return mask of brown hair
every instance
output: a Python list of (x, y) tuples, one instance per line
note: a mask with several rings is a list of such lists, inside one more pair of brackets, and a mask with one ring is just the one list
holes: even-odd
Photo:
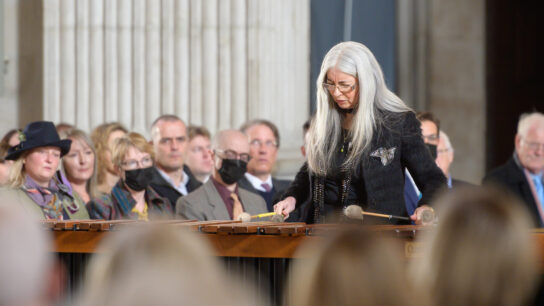
[(97, 159), (97, 180), (98, 184), (102, 184), (105, 180), (107, 168), (106, 167), (106, 163), (104, 155), (106, 151), (110, 150), (108, 143), (109, 136), (116, 131), (122, 131), (127, 133), (127, 131), (120, 123), (116, 122), (109, 123), (105, 123), (98, 126), (92, 131), (91, 136), (92, 141), (95, 147)]
[(457, 189), (437, 201), (439, 220), (437, 228), (431, 232), (420, 260), (415, 263), (414, 276), (418, 285), (431, 293), (432, 305), (522, 305), (535, 287), (535, 276), (539, 266), (533, 240), (529, 231), (530, 217), (518, 199), (502, 190), (487, 187), (477, 188)]
[(210, 133), (206, 127), (202, 126), (192, 126), (192, 125), (187, 128), (187, 132), (189, 141), (190, 141), (195, 138), (195, 137), (200, 136), (210, 139), (211, 139), (211, 137)]
[(399, 258), (400, 250), (395, 250), (389, 240), (376, 238), (375, 233), (355, 228), (347, 228), (314, 245), (306, 245), (299, 254), (303, 259), (296, 263), (290, 273), (287, 299), (290, 301), (289, 305), (305, 306), (336, 305), (345, 305), (349, 306), (362, 305), (425, 305), (421, 299), (416, 300), (408, 289), (405, 272)]
[(154, 151), (152, 145), (151, 146), (142, 135), (134, 132), (131, 132), (125, 136), (118, 139), (115, 142), (112, 149), (112, 163), (117, 166), (120, 167), (128, 151), (131, 147), (135, 148), (142, 152), (150, 154), (151, 158), (154, 159)]
[(416, 117), (420, 122), (425, 121), (430, 121), (434, 123), (436, 125), (437, 129), (437, 134), (440, 130), (440, 121), (433, 113), (428, 111), (423, 111), (425, 112), (418, 112), (416, 115)]

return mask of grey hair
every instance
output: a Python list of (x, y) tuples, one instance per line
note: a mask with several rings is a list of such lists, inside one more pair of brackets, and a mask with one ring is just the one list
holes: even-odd
[(528, 131), (531, 127), (533, 124), (537, 123), (541, 126), (540, 127), (544, 128), (544, 114), (539, 112), (534, 112), (530, 113), (523, 113), (520, 117), (517, 128), (517, 134), (523, 137), (525, 137)]
[(447, 149), (453, 152), (454, 150), (454, 149), (450, 141), (449, 137), (446, 133), (441, 130), (440, 130), (439, 134), (439, 138), (444, 140), (445, 144)]
[(412, 111), (403, 101), (386, 87), (382, 71), (374, 56), (368, 48), (360, 43), (350, 41), (337, 44), (327, 53), (323, 61), (317, 81), (317, 109), (315, 117), (311, 125), (308, 146), (308, 163), (310, 171), (322, 175), (335, 170), (335, 154), (342, 131), (342, 115), (337, 111), (335, 103), (330, 94), (322, 86), (329, 69), (335, 68), (356, 78), (358, 82), (358, 102), (355, 107), (352, 125), (347, 135), (352, 139), (352, 148), (342, 166), (347, 169), (352, 168), (359, 163), (361, 154), (368, 149), (375, 131), (384, 118), (380, 111), (386, 111), (398, 113)]

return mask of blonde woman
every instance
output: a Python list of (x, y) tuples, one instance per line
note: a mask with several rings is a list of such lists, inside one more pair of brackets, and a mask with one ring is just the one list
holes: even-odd
[(98, 191), (103, 194), (109, 194), (114, 186), (120, 178), (117, 175), (111, 160), (112, 156), (112, 152), (111, 149), (115, 140), (127, 134), (127, 130), (119, 123), (113, 122), (103, 124), (95, 128), (92, 133), (91, 136), (92, 141), (95, 146), (97, 158), (97, 177)]
[(21, 142), (17, 145), (10, 148), (6, 159), (15, 161), (10, 170), (9, 184), (12, 189), (3, 191), (9, 193), (28, 211), (34, 213), (42, 218), (59, 220), (72, 219), (88, 219), (89, 215), (84, 205), (73, 197), (69, 183), (64, 181), (58, 170), (61, 159), (70, 150), (71, 140), (61, 140), (58, 135), (52, 122), (38, 121), (29, 124), (19, 136)]
[(426, 305), (425, 300), (418, 296), (408, 285), (405, 270), (400, 257), (401, 251), (395, 248), (392, 242), (375, 236), (372, 232), (352, 229), (347, 229), (334, 233), (323, 242), (305, 245), (298, 254), (302, 258), (296, 261), (289, 275), (286, 300), (290, 301), (287, 305), (300, 306), (341, 305), (345, 306), (368, 305), (398, 306), (407, 305)]
[[(141, 224), (137, 228), (125, 227), (121, 231), (113, 233), (100, 247), (99, 251), (91, 260), (79, 301), (76, 305), (82, 306), (109, 305), (129, 306), (136, 305), (217, 305), (238, 306), (261, 305), (259, 301), (248, 294), (242, 293), (242, 284), (230, 275), (227, 277), (224, 270), (203, 237), (175, 226), (148, 224)], [(250, 287), (243, 287), (251, 294)]]
[(112, 150), (112, 161), (116, 174), (120, 179), (112, 189), (111, 193), (94, 199), (86, 205), (92, 218), (109, 220), (120, 219), (130, 219), (149, 220), (150, 217), (170, 217), (173, 213), (172, 207), (168, 199), (160, 197), (153, 188), (149, 185), (152, 179), (153, 173), (153, 160), (154, 154), (152, 146), (147, 142), (143, 136), (137, 133), (130, 133), (125, 136), (118, 139), (114, 142)]
[(536, 256), (535, 243), (529, 229), (531, 220), (526, 210), (517, 198), (498, 190), (486, 188), (478, 189), (474, 187), (457, 190), (437, 201), (438, 213), (440, 219), (437, 227), (426, 240), (422, 240), (427, 247), (419, 261), (415, 262), (414, 272), (411, 273), (420, 289), (428, 291), (431, 295), (432, 304), (444, 306), (453, 305), (476, 305), (481, 306), (524, 305), (535, 288), (536, 277), (540, 266)]
[(317, 81), (317, 111), (309, 131), (307, 149), (307, 162), (296, 176), (294, 181), (284, 195), (284, 200), (276, 204), (275, 211), (287, 216), (296, 208), (300, 210), (301, 220), (311, 223), (325, 222), (327, 215), (340, 213), (345, 206), (356, 204), (369, 211), (402, 216), (407, 216), (403, 193), (405, 169), (409, 170), (422, 193), (418, 208), (412, 216), (412, 220), (418, 220), (424, 205), (429, 204), (434, 193), (447, 182), (423, 142), (419, 121), (409, 107), (386, 87), (380, 66), (368, 48), (358, 42), (344, 42), (333, 47), (324, 58)]
[(96, 174), (96, 154), (93, 143), (85, 132), (77, 129), (67, 130), (63, 138), (71, 140), (72, 142), (70, 150), (63, 158), (63, 166), (66, 176), (72, 187), (74, 197), (79, 199), (83, 203), (87, 203), (93, 198), (98, 196)]

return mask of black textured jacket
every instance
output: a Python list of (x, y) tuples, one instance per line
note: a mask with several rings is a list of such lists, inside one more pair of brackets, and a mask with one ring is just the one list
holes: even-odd
[(537, 204), (532, 193), (530, 186), (522, 169), (517, 164), (512, 156), (506, 163), (490, 171), (484, 178), (482, 184), (496, 184), (502, 187), (506, 187), (510, 191), (522, 199), (531, 215), (535, 226), (543, 227), (543, 225), (537, 206)]
[[(422, 195), (418, 205), (427, 204), (432, 204), (432, 198), (439, 189), (446, 188), (446, 178), (436, 164), (427, 148), (425, 147), (421, 133), (420, 123), (413, 112), (397, 113), (385, 112), (383, 123), (377, 127), (369, 149), (361, 154), (360, 171), (363, 176), (363, 186), (359, 186), (366, 189), (367, 199), (366, 203), (362, 203), (365, 211), (382, 213), (403, 216), (407, 216), (404, 198), (404, 183), (405, 167), (409, 170)], [(316, 179), (315, 175), (309, 174), (306, 163), (300, 170), (292, 184), (284, 194), (283, 198), (290, 196), (296, 197), (296, 211), (288, 221), (301, 221), (312, 222), (312, 217), (316, 200), (311, 198)], [(395, 152), (390, 162), (384, 165), (379, 157), (370, 156), (380, 148), (390, 150), (395, 147)]]
[[(175, 211), (175, 205), (178, 198), (179, 198), (183, 195), (178, 191), (168, 182), (163, 178), (155, 167), (153, 173), (153, 178), (150, 185), (161, 197), (167, 198), (170, 202), (172, 206), (173, 211)], [(186, 186), (188, 193), (193, 191), (203, 184), (196, 180), (188, 168), (184, 164), (184, 169), (185, 173), (189, 176), (189, 180)]]

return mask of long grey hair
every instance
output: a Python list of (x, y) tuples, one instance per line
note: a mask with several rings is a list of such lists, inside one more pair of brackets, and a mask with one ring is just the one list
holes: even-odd
[(317, 110), (310, 129), (307, 154), (308, 158), (308, 165), (311, 172), (320, 175), (325, 175), (330, 172), (337, 170), (335, 164), (335, 155), (339, 148), (339, 140), (342, 136), (342, 127), (343, 115), (339, 112), (331, 95), (323, 88), (322, 84), (326, 79), (326, 75), (329, 69), (335, 68), (356, 78), (358, 82), (358, 101), (354, 108), (352, 124), (347, 136), (351, 139), (351, 148), (343, 165), (345, 169), (354, 169), (360, 163), (362, 154), (369, 149), (370, 143), (377, 128), (383, 120), (383, 116), (379, 110), (394, 112), (412, 111), (403, 101), (386, 87), (382, 71), (374, 56), (368, 48), (361, 43), (349, 41), (337, 44), (327, 53), (323, 61), (317, 81)]

